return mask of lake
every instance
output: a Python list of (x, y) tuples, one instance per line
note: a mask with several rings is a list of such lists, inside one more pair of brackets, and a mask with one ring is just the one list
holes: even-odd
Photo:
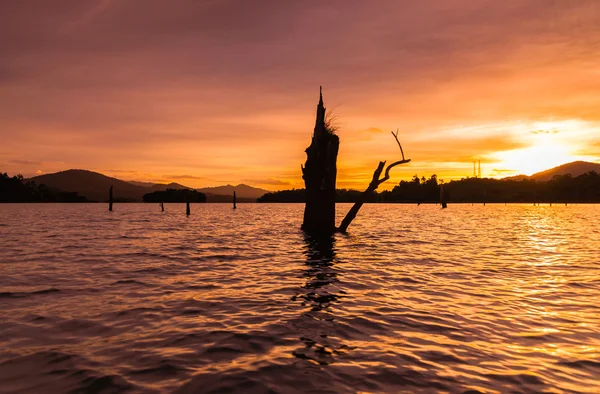
[[(445, 211), (434, 205), (365, 204), (347, 234), (324, 240), (309, 239), (299, 230), (303, 211), (302, 204), (239, 204), (236, 211), (228, 204), (192, 204), (190, 217), (185, 217), (185, 204), (166, 204), (163, 213), (157, 204), (116, 204), (112, 213), (105, 204), (0, 204), (0, 393), (43, 392), (243, 392), (247, 393), (342, 392), (600, 392), (600, 205), (450, 205)], [(351, 205), (338, 203), (338, 224)]]

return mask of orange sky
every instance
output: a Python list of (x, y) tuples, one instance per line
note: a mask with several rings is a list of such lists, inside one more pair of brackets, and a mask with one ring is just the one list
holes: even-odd
[(450, 0), (328, 1), (204, 1), (114, 0), (78, 1), (22, 0), (0, 4), (0, 171), (28, 176), (73, 168), (89, 169), (127, 180), (176, 182), (195, 187), (241, 182), (269, 189), (302, 187), (301, 168), (313, 128), (319, 85), (323, 85), (326, 107), (336, 116), (341, 142), (338, 163), (338, 187), (365, 188), (379, 160), (398, 160), (399, 151), (389, 131), (398, 129), (405, 153), (413, 163), (394, 169), (388, 189), (402, 179), (435, 173), (444, 180), (472, 175), (474, 158), (481, 159), (483, 175), (497, 177), (534, 172), (577, 159), (600, 161), (600, 4), (596, 1), (559, 0), (485, 1)]

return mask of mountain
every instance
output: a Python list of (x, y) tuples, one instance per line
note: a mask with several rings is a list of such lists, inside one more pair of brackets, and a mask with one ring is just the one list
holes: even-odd
[(147, 188), (150, 191), (163, 191), (167, 189), (194, 189), (189, 187), (176, 183), (163, 184), (150, 182), (130, 181), (126, 181), (133, 185)]
[(109, 188), (113, 185), (113, 195), (116, 200), (141, 200), (143, 194), (148, 193), (148, 188), (136, 185), (98, 173), (86, 170), (73, 169), (50, 174), (46, 174), (30, 178), (38, 184), (43, 184), (50, 188), (68, 192), (77, 192), (81, 195), (93, 201), (107, 201)]
[(236, 186), (230, 185), (229, 184), (225, 186), (211, 187), (200, 188), (196, 190), (205, 193), (209, 198), (211, 202), (210, 195), (220, 195), (229, 196), (233, 195), (234, 190), (236, 193), (236, 197), (240, 198), (249, 199), (256, 199), (269, 192), (268, 190), (252, 187), (244, 184), (240, 184)]
[(581, 161), (576, 161), (565, 164), (540, 172), (533, 174), (528, 178), (534, 179), (540, 181), (547, 181), (551, 179), (556, 175), (561, 175), (570, 174), (574, 177), (584, 174), (588, 172), (593, 171), (600, 173), (600, 164), (596, 163)]
[(151, 187), (155, 185), (156, 184), (152, 182), (148, 182), (132, 181), (126, 181), (129, 183), (138, 186), (147, 187)]
[(144, 194), (157, 191), (163, 191), (169, 188), (174, 189), (192, 189), (176, 183), (164, 184), (159, 184), (139, 182), (127, 182), (92, 171), (73, 169), (55, 173), (42, 175), (30, 178), (38, 184), (43, 184), (50, 188), (67, 192), (78, 192), (78, 194), (94, 201), (104, 201), (108, 200), (108, 190), (112, 186), (115, 200), (120, 200), (141, 201)]
[[(142, 201), (143, 194), (170, 189), (193, 189), (177, 183), (159, 184), (133, 181), (127, 182), (92, 171), (76, 169), (72, 169), (51, 174), (46, 174), (30, 178), (39, 185), (43, 184), (52, 189), (67, 192), (77, 192), (81, 196), (93, 201), (108, 201), (108, 189), (113, 186), (113, 194), (116, 201)], [(199, 191), (205, 193), (209, 202), (231, 202), (234, 189), (239, 202), (255, 202), (257, 198), (269, 191), (242, 184), (236, 186), (230, 185), (197, 189)]]
[(600, 163), (587, 162), (583, 161), (576, 161), (568, 163), (546, 170), (534, 174), (530, 176), (521, 174), (519, 175), (506, 177), (501, 179), (519, 181), (527, 179), (541, 181), (549, 181), (556, 175), (561, 175), (570, 174), (574, 177), (593, 171), (600, 173)]

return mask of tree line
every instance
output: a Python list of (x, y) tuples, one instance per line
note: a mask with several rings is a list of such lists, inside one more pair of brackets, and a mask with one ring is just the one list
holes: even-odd
[[(536, 203), (540, 202), (591, 203), (600, 203), (600, 175), (593, 171), (574, 177), (569, 174), (554, 176), (550, 181), (480, 178), (465, 178), (445, 183), (434, 174), (429, 178), (415, 176), (410, 180), (402, 181), (390, 191), (374, 192), (366, 202), (436, 203), (440, 201), (440, 185), (444, 184), (444, 191), (449, 202), (478, 203), (484, 202), (493, 203)], [(65, 192), (39, 185), (34, 181), (28, 181), (21, 175), (10, 177), (5, 173), (0, 173), (0, 202), (86, 202), (91, 201), (75, 192)], [(144, 202), (206, 202), (206, 195), (197, 191), (169, 189), (165, 191), (144, 194)], [(261, 202), (280, 202), (305, 203), (305, 189), (293, 189), (267, 193), (256, 201)], [(362, 192), (350, 189), (336, 189), (335, 202), (356, 202)]]
[[(569, 174), (563, 175), (555, 175), (550, 181), (538, 181), (530, 179), (522, 179), (464, 178), (446, 183), (434, 174), (429, 178), (415, 176), (409, 181), (402, 181), (390, 191), (374, 192), (368, 202), (436, 203), (440, 201), (440, 186), (443, 185), (447, 201), (465, 203), (536, 203), (540, 202), (571, 203), (600, 203), (600, 175), (593, 171), (574, 177)], [(293, 202), (300, 203), (305, 202), (304, 189), (292, 189), (268, 193), (259, 198), (257, 202)], [(361, 191), (346, 189), (337, 189), (336, 194), (336, 202), (354, 202)]]
[(87, 202), (86, 197), (80, 195), (76, 192), (65, 192), (49, 188), (42, 184), (38, 185), (35, 181), (29, 181), (24, 179), (22, 175), (16, 175), (10, 178), (7, 173), (0, 173), (0, 202)]

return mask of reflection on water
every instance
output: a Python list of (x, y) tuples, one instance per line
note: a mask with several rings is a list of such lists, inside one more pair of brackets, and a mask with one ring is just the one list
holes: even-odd
[[(335, 256), (334, 245), (335, 241), (333, 237), (319, 237), (317, 238), (305, 235), (304, 238), (307, 245), (306, 256), (306, 272), (303, 274), (306, 279), (306, 284), (302, 287), (305, 293), (299, 296), (305, 301), (303, 305), (310, 305), (313, 311), (317, 312), (328, 308), (330, 303), (337, 301), (338, 297), (336, 294), (331, 294), (329, 286), (337, 280), (337, 274), (334, 268), (334, 260)], [(298, 296), (294, 296), (291, 300), (295, 300)]]
[(332, 335), (332, 328), (335, 324), (335, 317), (330, 307), (334, 303), (339, 302), (341, 290), (333, 285), (337, 280), (337, 274), (334, 264), (335, 254), (334, 247), (335, 239), (331, 237), (314, 237), (305, 235), (304, 239), (307, 246), (305, 253), (306, 257), (306, 269), (303, 275), (306, 280), (306, 284), (302, 286), (299, 292), (292, 297), (292, 301), (302, 300), (301, 305), (309, 309), (301, 314), (305, 318), (302, 327), (305, 332), (299, 339), (305, 344), (303, 348), (294, 350), (292, 353), (295, 357), (312, 361), (318, 364), (327, 365), (334, 360), (333, 355), (343, 351), (343, 345), (339, 344), (336, 337)]
[[(600, 264), (600, 206), (452, 205), (446, 210), (430, 205), (365, 205), (347, 235), (315, 240), (299, 231), (303, 206), (292, 204), (241, 204), (235, 211), (227, 204), (194, 205), (186, 218), (184, 204), (167, 204), (163, 213), (155, 205), (117, 204), (110, 214), (102, 204), (0, 205), (0, 392), (260, 392), (600, 392)], [(338, 209), (340, 217), (348, 210), (347, 204)]]

